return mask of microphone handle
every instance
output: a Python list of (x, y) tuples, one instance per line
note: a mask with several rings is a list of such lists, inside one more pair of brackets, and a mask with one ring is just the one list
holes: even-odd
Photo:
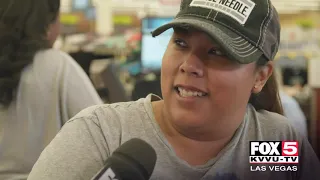
[(116, 176), (116, 173), (112, 170), (111, 165), (111, 164), (107, 162), (108, 163), (104, 165), (104, 167), (90, 180), (122, 180), (121, 178)]
[(146, 173), (143, 167), (138, 163), (134, 161), (130, 160), (130, 158), (120, 154), (121, 153), (116, 153), (118, 154), (114, 154), (108, 158), (104, 166), (91, 180), (146, 180), (145, 173), (146, 175)]

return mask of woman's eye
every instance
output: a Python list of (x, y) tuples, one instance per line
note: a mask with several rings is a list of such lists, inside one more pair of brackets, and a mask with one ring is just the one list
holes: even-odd
[(187, 46), (186, 42), (184, 42), (184, 41), (179, 39), (175, 39), (174, 41), (176, 45), (182, 48), (186, 48)]
[(208, 53), (213, 55), (224, 56), (226, 55), (220, 50), (218, 49), (211, 49), (211, 51), (210, 49)]

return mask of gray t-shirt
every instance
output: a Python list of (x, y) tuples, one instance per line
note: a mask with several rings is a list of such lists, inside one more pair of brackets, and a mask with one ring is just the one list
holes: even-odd
[(25, 180), (28, 176), (35, 162), (36, 162), (44, 148), (48, 145), (60, 130), (64, 123), (85, 108), (95, 105), (103, 103), (88, 77), (80, 66), (67, 54), (58, 50), (52, 49), (39, 51), (35, 56), (32, 64), (29, 65), (23, 70), (19, 84), (16, 98), (8, 108), (0, 108), (0, 180)]
[[(134, 102), (118, 103), (91, 107), (84, 110), (69, 121), (64, 126), (51, 143), (46, 148), (35, 165), (28, 179), (31, 180), (86, 180), (90, 179), (100, 170), (111, 153), (123, 143), (132, 138), (139, 138), (144, 140), (150, 144), (155, 150), (157, 154), (157, 160), (155, 168), (150, 180), (249, 180), (254, 179), (265, 180), (269, 179), (274, 180), (282, 180), (297, 179), (306, 180), (319, 179), (320, 175), (320, 164), (315, 154), (307, 140), (298, 135), (289, 124), (286, 118), (277, 114), (264, 111), (257, 111), (250, 105), (248, 105), (247, 112), (243, 122), (228, 145), (215, 157), (204, 165), (198, 166), (191, 166), (181, 159), (177, 157), (173, 149), (164, 136), (155, 120), (151, 103), (153, 96), (149, 95), (148, 97)], [(249, 141), (255, 140), (275, 141), (288, 140), (299, 140), (300, 155), (298, 171), (294, 172), (272, 172), (268, 170), (261, 172), (249, 172), (257, 167), (249, 164)]]

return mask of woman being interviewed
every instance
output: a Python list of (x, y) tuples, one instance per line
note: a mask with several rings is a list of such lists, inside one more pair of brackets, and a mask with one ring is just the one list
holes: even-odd
[(59, 32), (59, 16), (60, 0), (1, 0), (0, 3), (0, 179), (26, 179), (38, 157), (43, 150), (59, 131), (64, 123), (84, 108), (97, 104), (101, 104), (102, 102), (89, 79), (81, 68), (70, 56), (58, 50), (52, 49), (52, 46)]
[[(112, 152), (122, 144), (132, 138), (140, 138), (149, 143), (155, 150), (157, 154), (157, 161), (150, 179), (173, 180), (222, 179), (241, 179), (245, 180), (258, 179), (279, 179), (283, 180), (296, 179), (318, 179), (320, 170), (319, 162), (308, 141), (295, 132), (286, 118), (282, 116), (282, 112), (275, 80), (272, 74), (273, 68), (272, 60), (277, 52), (280, 38), (280, 26), (277, 12), (269, 0), (216, 1), (202, 0), (182, 0), (180, 11), (173, 21), (155, 30), (152, 36), (156, 36), (170, 28), (174, 28), (174, 33), (163, 58), (161, 74), (161, 84), (163, 100), (151, 95), (137, 101), (92, 107), (81, 112), (65, 125), (62, 130), (43, 152), (31, 173), (29, 180), (66, 179), (90, 179), (103, 165)], [(299, 156), (299, 164), (293, 165), (284, 165), (280, 168), (286, 172), (271, 171), (273, 166), (265, 166), (249, 165), (250, 149), (254, 150), (257, 146), (250, 148), (250, 141), (298, 141), (298, 146), (283, 146), (289, 151), (293, 152), (297, 148)]]

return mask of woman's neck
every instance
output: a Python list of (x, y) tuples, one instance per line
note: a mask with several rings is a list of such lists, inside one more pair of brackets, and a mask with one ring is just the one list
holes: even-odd
[(155, 116), (155, 118), (166, 138), (171, 145), (174, 149), (177, 156), (189, 163), (191, 165), (203, 165), (209, 160), (215, 157), (228, 143), (231, 139), (234, 133), (230, 133), (223, 136), (215, 136), (215, 133), (201, 133), (199, 130), (196, 134), (190, 131), (184, 131), (174, 126), (171, 122), (170, 117), (166, 116), (165, 108), (163, 106), (163, 101), (153, 102), (153, 109)]

